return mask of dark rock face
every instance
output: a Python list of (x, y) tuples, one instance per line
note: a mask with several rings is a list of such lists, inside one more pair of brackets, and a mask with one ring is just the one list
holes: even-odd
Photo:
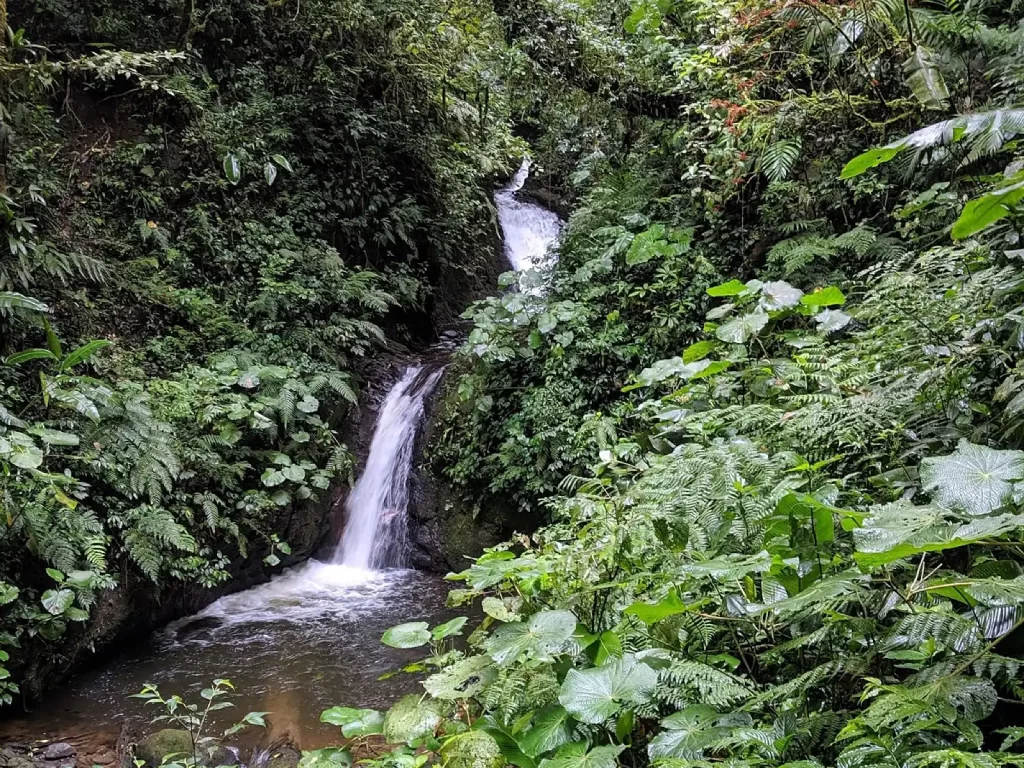
[(453, 377), (446, 373), (426, 408), (423, 425), (418, 436), (414, 457), (414, 471), (411, 478), (409, 524), (413, 547), (412, 564), (417, 569), (441, 573), (464, 570), (468, 565), (468, 558), (478, 556), (483, 550), (508, 538), (515, 528), (513, 510), (490, 509), (487, 520), (480, 519), (469, 504), (453, 492), (444, 481), (433, 474), (424, 455), (434, 436), (446, 397), (450, 395), (449, 388), (454, 385)]

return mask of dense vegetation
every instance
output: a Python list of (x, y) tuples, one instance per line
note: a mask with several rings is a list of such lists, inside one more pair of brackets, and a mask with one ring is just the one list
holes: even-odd
[(489, 196), (497, 172), (512, 165), (523, 149), (510, 133), (499, 24), (487, 3), (307, 1), (289, 5), (243, 0), (217, 2), (10, 0), (11, 33), (2, 59), (3, 141), (0, 172), (0, 475), (0, 701), (10, 702), (30, 660), (63, 663), (69, 648), (61, 638), (87, 617), (98, 595), (115, 583), (166, 594), (183, 584), (218, 585), (246, 558), (276, 566), (290, 551), (278, 534), (281, 511), (316, 498), (350, 474), (351, 458), (337, 431), (359, 385), (360, 362), (386, 341), (424, 343), (494, 283), (494, 225)]
[[(10, 139), (5, 303), (4, 476), (6, 624), (26, 642), (81, 618), (117, 557), (157, 579), (224, 579), (227, 541), (271, 550), (267, 511), (327, 485), (344, 463), (331, 431), (336, 404), (351, 396), (353, 361), (387, 331), (400, 337), (456, 268), (471, 272), (488, 224), (483, 181), (527, 139), (538, 162), (535, 195), (553, 195), (571, 215), (543, 293), (510, 291), (477, 303), (430, 461), (482, 516), (503, 505), (545, 514), (550, 524), (486, 553), (456, 579), (453, 606), (479, 601), (486, 619), (457, 647), (466, 622), (400, 624), (382, 638), (392, 647), (430, 647), (423, 695), (404, 697), (386, 713), (335, 706), (322, 716), (349, 737), (403, 745), (368, 762), (380, 768), (501, 768), (711, 767), (984, 768), (1023, 763), (1024, 543), (1024, 318), (1020, 204), (1024, 199), (1024, 6), (992, 0), (609, 0), (460, 4), (202, 2), (161, 11), (169, 27), (132, 56), (74, 49), (97, 34), (120, 46), (154, 7), (75, 9), (39, 0), (33, 22), (56, 42), (45, 56), (15, 33), (6, 70), (8, 113), (30, 127)], [(132, 105), (134, 135), (70, 155), (65, 129), (77, 103), (54, 85), (85, 79), (106, 94), (92, 102)], [(346, 766), (347, 750), (308, 752), (306, 766)]]
[(460, 380), (433, 463), (486, 511), (510, 495), (522, 509), (545, 508), (551, 524), (487, 553), (456, 579), (453, 606), (481, 600), (486, 617), (459, 651), (444, 639), (461, 628), (411, 623), (392, 628), (382, 640), (397, 647), (431, 646), (424, 695), (404, 698), (386, 713), (338, 707), (323, 714), (347, 736), (383, 733), (385, 741), (406, 745), (372, 764), (571, 768), (658, 764), (670, 768), (761, 765), (913, 768), (1020, 764), (1024, 598), (1021, 497), (1024, 479), (1020, 208), (1024, 16), (1019, 3), (890, 0), (769, 2), (709, 0), (567, 3), (538, 0), (503, 9), (509, 33), (530, 60), (522, 79), (551, 97), (527, 106), (526, 130), (548, 125), (534, 145), (552, 185), (574, 208), (544, 295), (507, 294), (476, 304)]

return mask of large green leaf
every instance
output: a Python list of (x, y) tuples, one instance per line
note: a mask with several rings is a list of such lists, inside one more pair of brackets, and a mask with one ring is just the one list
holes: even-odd
[(334, 707), (321, 712), (320, 721), (341, 727), (342, 733), (346, 738), (378, 734), (383, 732), (384, 715), (377, 710), (342, 707)]
[(34, 348), (13, 354), (7, 357), (4, 362), (8, 365), (14, 366), (27, 362), (43, 359), (50, 361), (56, 361), (57, 357), (49, 349), (39, 348)]
[(826, 309), (814, 316), (814, 319), (820, 331), (827, 334), (840, 330), (850, 323), (852, 319), (850, 315), (839, 310)]
[(41, 598), (42, 605), (49, 613), (57, 616), (65, 614), (73, 604), (75, 597), (74, 592), (69, 589), (64, 588), (56, 590), (51, 589), (44, 592)]
[(559, 693), (559, 700), (569, 713), (584, 722), (597, 724), (603, 722), (624, 708), (631, 708), (648, 700), (657, 683), (657, 673), (647, 665), (639, 662), (632, 654), (628, 654), (603, 666), (584, 669), (569, 669)]
[(716, 330), (716, 335), (720, 340), (730, 343), (745, 343), (765, 327), (769, 320), (768, 313), (758, 311), (728, 321), (719, 326)]
[(984, 515), (996, 510), (1012, 500), (1016, 482), (1024, 478), (1024, 451), (996, 450), (961, 440), (955, 453), (945, 457), (925, 459), (921, 464), (920, 473), (923, 489), (931, 494), (935, 502), (949, 508), (961, 510), (973, 515)]
[(436, 642), (454, 636), (460, 635), (464, 626), (468, 619), (464, 616), (459, 616), (437, 626), (431, 632), (431, 637)]
[(93, 340), (71, 352), (61, 363), (60, 367), (62, 371), (67, 371), (76, 366), (88, 360), (101, 350), (110, 346), (112, 342), (105, 340)]
[(241, 179), (242, 174), (240, 161), (236, 155), (230, 153), (224, 156), (222, 165), (225, 176), (232, 185), (237, 185)]
[(693, 705), (666, 718), (661, 721), (662, 732), (653, 739), (648, 746), (649, 757), (653, 760), (664, 758), (679, 758), (693, 760), (699, 759), (705, 750), (730, 733), (731, 727), (720, 724), (721, 716), (711, 707), (704, 705)]
[(483, 691), (498, 675), (492, 660), (486, 656), (472, 656), (459, 661), (426, 679), (423, 683), (425, 689), (432, 696), (438, 699), (453, 700), (473, 697)]
[(804, 295), (804, 292), (785, 281), (764, 282), (761, 287), (761, 296), (759, 303), (766, 311), (777, 311), (797, 306)]
[(554, 757), (543, 760), (538, 768), (616, 768), (618, 755), (626, 748), (621, 745), (614, 745), (600, 746), (589, 750), (586, 742), (573, 742), (560, 748)]
[(393, 648), (406, 649), (420, 647), (430, 642), (431, 638), (428, 622), (409, 622), (389, 628), (382, 636), (381, 642)]
[(925, 552), (936, 552), (959, 547), (975, 541), (996, 537), (1024, 527), (1024, 515), (1008, 514), (975, 518), (967, 521), (956, 520), (947, 509), (933, 505), (915, 506), (906, 500), (872, 508), (871, 514), (853, 533), (857, 551), (853, 556), (862, 567), (876, 567), (901, 559), (912, 557)]
[(565, 611), (542, 611), (530, 617), (527, 622), (515, 622), (499, 626), (485, 643), (484, 647), (494, 660), (501, 665), (508, 665), (524, 654), (534, 659), (542, 661), (550, 661), (554, 655), (566, 649), (578, 622), (572, 613)]
[(500, 621), (505, 622), (517, 621), (521, 618), (519, 614), (514, 611), (511, 600), (488, 596), (483, 599), (482, 604), (482, 608), (486, 614)]
[(559, 705), (550, 705), (535, 713), (530, 729), (518, 738), (519, 745), (524, 753), (531, 757), (535, 757), (558, 748), (572, 740), (573, 721), (566, 709)]
[(904, 70), (909, 84), (915, 96), (926, 108), (934, 110), (945, 110), (949, 104), (949, 92), (942, 74), (936, 62), (934, 54), (918, 44), (914, 53), (904, 64)]
[(714, 297), (737, 296), (748, 290), (748, 285), (738, 280), (734, 279), (727, 282), (707, 289), (707, 295)]
[(440, 702), (425, 696), (407, 695), (398, 700), (388, 711), (384, 718), (383, 729), (384, 738), (389, 743), (393, 744), (413, 742), (427, 735), (433, 734), (440, 722), (445, 710)]
[(902, 141), (886, 146), (872, 149), (865, 152), (849, 161), (841, 172), (841, 179), (850, 179), (860, 175), (871, 169), (888, 162), (904, 151), (906, 145)]
[(20, 592), (18, 588), (6, 582), (0, 581), (0, 606), (8, 604), (16, 600)]
[(829, 286), (805, 295), (801, 298), (800, 303), (806, 306), (819, 307), (841, 305), (845, 304), (846, 299), (845, 296), (839, 288), (835, 286)]
[(44, 455), (41, 449), (30, 441), (16, 441), (12, 438), (19, 436), (16, 434), (12, 435), (10, 452), (8, 458), (11, 464), (20, 468), (29, 470), (36, 469), (42, 465), (44, 459)]
[(711, 365), (711, 361), (705, 360), (699, 360), (685, 364), (681, 356), (657, 361), (653, 366), (643, 369), (638, 376), (639, 383), (649, 386), (671, 378), (691, 379), (706, 369)]
[(659, 603), (651, 604), (637, 601), (624, 610), (627, 615), (634, 615), (646, 624), (650, 625), (670, 616), (685, 612), (687, 607), (680, 598), (676, 590), (671, 590)]
[(0, 315), (5, 314), (6, 310), (13, 309), (22, 309), (39, 313), (44, 313), (49, 311), (48, 306), (42, 302), (34, 298), (26, 296), (16, 292), (0, 291)]
[(1000, 187), (968, 202), (952, 229), (952, 237), (956, 240), (962, 240), (979, 232), (996, 222), (1010, 215), (1017, 204), (1024, 200), (1024, 179), (1012, 184)]
[(493, 736), (483, 730), (471, 730), (452, 737), (443, 746), (440, 751), (442, 763), (446, 768), (502, 768), (506, 763), (499, 745)]

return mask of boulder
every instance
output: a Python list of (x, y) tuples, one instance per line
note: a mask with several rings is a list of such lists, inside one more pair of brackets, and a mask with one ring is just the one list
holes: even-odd
[(163, 759), (166, 755), (183, 753), (185, 755), (191, 755), (193, 750), (191, 735), (185, 730), (173, 729), (162, 729), (143, 738), (135, 747), (135, 755), (137, 759), (141, 760), (150, 768), (156, 768), (161, 765)]
[(75, 757), (76, 752), (73, 746), (65, 742), (58, 742), (47, 745), (41, 754), (42, 759), (48, 761), (60, 761)]

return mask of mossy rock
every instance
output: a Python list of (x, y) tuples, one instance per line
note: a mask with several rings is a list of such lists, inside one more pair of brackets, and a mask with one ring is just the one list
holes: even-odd
[(171, 754), (190, 756), (193, 750), (192, 738), (186, 730), (172, 729), (162, 729), (143, 738), (135, 747), (136, 758), (143, 761), (150, 768), (157, 768), (162, 762), (164, 757)]
[[(135, 746), (135, 757), (143, 761), (148, 768), (158, 768), (166, 755), (174, 755), (182, 759), (192, 755), (193, 746), (191, 736), (187, 731), (179, 729), (163, 729), (147, 736)], [(216, 766), (227, 765), (238, 765), (239, 761), (235, 753), (222, 746), (216, 749), (211, 757), (205, 749), (200, 749), (199, 760), (202, 765)]]

